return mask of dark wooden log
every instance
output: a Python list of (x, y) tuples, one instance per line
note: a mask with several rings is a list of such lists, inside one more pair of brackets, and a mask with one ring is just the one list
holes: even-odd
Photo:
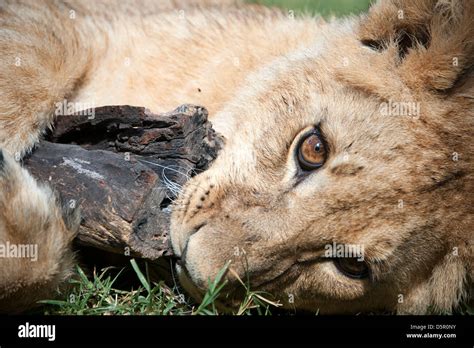
[(82, 220), (78, 238), (80, 244), (122, 254), (151, 259), (172, 255), (168, 233), (171, 202), (180, 187), (193, 175), (206, 169), (217, 155), (222, 143), (207, 120), (207, 111), (203, 108), (185, 104), (174, 111), (166, 114), (157, 115), (142, 107), (122, 106), (107, 106), (85, 111), (72, 115), (59, 115), (54, 128), (23, 163), (37, 179), (47, 182), (71, 204), (80, 204)]

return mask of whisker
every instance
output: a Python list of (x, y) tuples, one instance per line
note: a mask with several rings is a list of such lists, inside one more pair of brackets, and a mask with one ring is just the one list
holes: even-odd
[[(190, 177), (188, 173), (184, 173), (179, 170), (175, 169), (170, 166), (165, 166), (160, 164), (145, 160), (141, 159), (138, 159), (139, 161), (152, 165), (162, 168), (163, 168), (163, 170), (167, 169), (184, 176), (189, 179)], [(188, 170), (188, 171), (189, 172), (191, 169)]]
[(196, 183), (189, 184), (189, 180), (194, 176), (198, 174), (195, 169), (190, 166), (187, 168), (182, 167), (174, 168), (171, 166), (162, 165), (157, 163), (142, 159), (137, 159), (144, 163), (159, 167), (161, 168), (162, 188), (164, 188), (166, 197), (172, 202), (173, 207), (172, 209), (177, 211), (185, 209), (185, 205), (181, 199), (177, 204), (177, 199), (180, 195), (182, 196), (184, 184), (180, 184), (174, 181), (167, 175), (166, 171), (168, 170), (183, 176), (186, 178), (186, 185), (194, 186), (202, 190), (206, 190), (203, 186), (195, 184)]
[[(163, 170), (162, 174), (164, 186), (167, 188), (167, 192), (171, 192), (174, 197), (177, 197), (182, 190), (182, 185), (177, 184), (179, 183), (174, 182), (168, 178)], [(173, 199), (171, 197), (167, 197), (171, 200)]]
[(171, 275), (174, 285), (172, 289), (173, 292), (177, 293), (180, 299), (179, 303), (184, 304), (185, 304), (189, 306), (191, 305), (187, 296), (181, 291), (184, 290), (180, 285), (179, 280), (177, 276), (174, 271), (174, 267), (173, 262), (170, 258), (170, 263)]

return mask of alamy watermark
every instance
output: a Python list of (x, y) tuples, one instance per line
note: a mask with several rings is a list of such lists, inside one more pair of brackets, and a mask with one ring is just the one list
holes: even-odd
[(38, 260), (38, 244), (17, 244), (11, 243), (8, 241), (5, 243), (0, 243), (0, 258), (27, 258), (34, 262)]
[(76, 115), (87, 116), (89, 120), (95, 118), (95, 103), (72, 102), (67, 100), (68, 99), (63, 99), (62, 101), (55, 103), (55, 115), (70, 115), (74, 114)]
[(333, 242), (332, 244), (326, 244), (324, 248), (325, 250), (325, 257), (330, 258), (355, 258), (359, 261), (364, 261), (364, 246), (360, 244), (341, 244)]
[(45, 338), (49, 341), (55, 341), (56, 333), (56, 326), (53, 324), (45, 324), (39, 325), (35, 324), (31, 324), (27, 321), (24, 325), (19, 325), (18, 330), (18, 338)]
[(420, 114), (420, 102), (409, 102), (395, 101), (389, 100), (388, 102), (384, 102), (380, 104), (380, 113), (384, 116), (406, 116), (414, 118), (419, 118)]

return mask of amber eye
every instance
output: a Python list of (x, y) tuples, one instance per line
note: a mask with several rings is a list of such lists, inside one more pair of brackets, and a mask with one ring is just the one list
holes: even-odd
[(319, 134), (313, 131), (300, 141), (298, 149), (298, 160), (300, 165), (303, 170), (313, 170), (318, 168), (322, 166), (326, 159), (326, 147)]
[(361, 279), (366, 278), (369, 274), (369, 269), (366, 262), (360, 260), (356, 258), (334, 258), (334, 262), (339, 271), (348, 277), (357, 279)]

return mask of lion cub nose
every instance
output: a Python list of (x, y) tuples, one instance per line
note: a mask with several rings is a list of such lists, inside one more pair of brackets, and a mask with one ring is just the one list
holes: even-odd
[[(181, 244), (180, 253), (176, 256), (178, 265), (184, 266), (185, 265), (186, 255), (188, 244), (190, 239), (192, 235), (196, 233), (207, 224), (205, 223), (201, 223), (201, 224), (185, 232), (184, 232)], [(175, 255), (177, 252), (175, 249)]]

